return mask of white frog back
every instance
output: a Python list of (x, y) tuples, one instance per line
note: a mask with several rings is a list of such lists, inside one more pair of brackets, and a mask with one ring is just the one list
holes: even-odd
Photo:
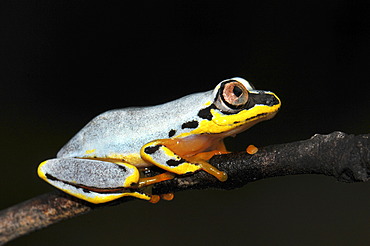
[(202, 109), (206, 107), (206, 103), (213, 100), (212, 90), (205, 92), (192, 94), (170, 102), (156, 106), (127, 108), (108, 111), (97, 116), (75, 135), (57, 154), (57, 158), (70, 157), (87, 157), (92, 155), (98, 157), (105, 157), (114, 154), (126, 154), (139, 153), (141, 147), (152, 140), (168, 138), (182, 133), (191, 131), (191, 128), (184, 127), (184, 123), (198, 121), (202, 120), (197, 113)]

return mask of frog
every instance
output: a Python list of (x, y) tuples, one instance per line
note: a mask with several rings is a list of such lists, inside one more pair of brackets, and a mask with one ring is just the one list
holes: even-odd
[[(94, 204), (105, 203), (127, 196), (155, 202), (161, 199), (169, 200), (173, 199), (173, 194), (152, 195), (148, 188), (155, 184), (181, 176), (191, 175), (199, 171), (205, 171), (221, 182), (225, 182), (228, 177), (226, 173), (211, 165), (209, 161), (213, 156), (228, 153), (223, 140), (227, 137), (235, 135), (248, 129), (259, 122), (274, 118), (281, 105), (280, 100), (272, 91), (258, 90), (248, 81), (239, 77), (235, 77), (219, 82), (213, 90), (195, 93), (159, 105), (143, 107), (131, 107), (120, 109), (109, 110), (95, 117), (62, 147), (54, 158), (42, 162), (37, 169), (38, 176), (53, 186), (73, 196)], [(164, 171), (154, 176), (146, 176), (144, 170), (154, 166)]]

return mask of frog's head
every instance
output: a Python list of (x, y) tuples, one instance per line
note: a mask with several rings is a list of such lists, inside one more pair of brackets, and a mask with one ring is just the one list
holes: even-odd
[(244, 79), (236, 77), (231, 79), (225, 80), (218, 84), (213, 91), (212, 96), (213, 101), (207, 102), (207, 106), (199, 111), (198, 116), (202, 119), (197, 130), (201, 133), (221, 133), (227, 136), (232, 135), (245, 130), (259, 122), (270, 119), (275, 116), (281, 105), (280, 99), (272, 92), (260, 90), (256, 90), (249, 82)]

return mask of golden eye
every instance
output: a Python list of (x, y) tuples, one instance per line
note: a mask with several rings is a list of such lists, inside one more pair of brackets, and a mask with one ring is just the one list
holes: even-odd
[(215, 103), (218, 108), (223, 111), (233, 113), (238, 111), (244, 107), (248, 101), (249, 95), (248, 91), (244, 86), (243, 84), (237, 81), (230, 81), (223, 84), (222, 84), (219, 90), (218, 97)]

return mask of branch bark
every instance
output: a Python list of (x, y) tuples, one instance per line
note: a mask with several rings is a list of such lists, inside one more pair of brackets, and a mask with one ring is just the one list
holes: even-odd
[[(175, 179), (156, 184), (153, 189), (153, 193), (158, 194), (181, 191), (191, 189), (205, 189), (209, 188), (232, 189), (243, 186), (250, 182), (271, 177), (302, 174), (322, 174), (334, 177), (340, 181), (347, 182), (364, 182), (370, 180), (370, 134), (356, 135), (350, 135), (340, 132), (334, 132), (327, 135), (316, 135), (307, 140), (263, 147), (254, 156), (246, 153), (235, 153), (224, 155), (215, 156), (209, 161), (212, 165), (228, 173), (229, 179), (225, 182), (220, 182), (212, 176), (204, 172), (199, 172), (189, 176), (180, 176)], [(66, 219), (77, 216), (98, 208), (114, 205), (133, 200), (133, 198), (123, 198), (108, 204), (94, 205), (70, 196), (60, 191), (54, 191), (33, 198), (29, 200), (6, 209), (0, 212), (0, 245), (18, 237)]]

